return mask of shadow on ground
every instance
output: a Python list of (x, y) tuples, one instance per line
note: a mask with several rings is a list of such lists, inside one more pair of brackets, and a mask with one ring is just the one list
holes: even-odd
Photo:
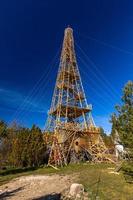
[(0, 176), (13, 175), (14, 174), (26, 172), (33, 171), (39, 169), (36, 167), (30, 167), (28, 168), (19, 168), (15, 169), (17, 168), (12, 169), (8, 169), (6, 170), (0, 171)]
[(55, 194), (51, 194), (44, 196), (32, 199), (33, 200), (60, 200), (61, 198), (61, 194), (59, 194), (53, 193)]
[(16, 189), (11, 191), (7, 191), (1, 194), (0, 195), (0, 199), (4, 199), (3, 200), (10, 197), (14, 196), (15, 194), (23, 189), (23, 187), (20, 187)]
[(133, 172), (125, 172), (124, 175), (125, 181), (128, 183), (133, 184)]

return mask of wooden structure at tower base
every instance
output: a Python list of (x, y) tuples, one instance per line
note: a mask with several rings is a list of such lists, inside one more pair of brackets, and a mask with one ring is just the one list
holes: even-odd
[(91, 126), (86, 130), (84, 130), (80, 129), (80, 125), (71, 122), (69, 123), (60, 124), (60, 125), (55, 132), (53, 136), (53, 141), (49, 157), (49, 160), (48, 165), (60, 166), (64, 166), (69, 164), (70, 163), (76, 163), (83, 162), (87, 161), (97, 163), (102, 162), (115, 163), (115, 159), (114, 155), (110, 154), (108, 149), (105, 145), (101, 136), (100, 135), (100, 129), (96, 127), (92, 126)]

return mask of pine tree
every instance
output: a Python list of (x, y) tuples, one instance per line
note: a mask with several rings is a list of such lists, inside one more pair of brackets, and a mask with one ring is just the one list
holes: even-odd
[(0, 120), (0, 140), (3, 138), (7, 136), (7, 124), (2, 120)]
[(2, 120), (0, 120), (0, 168), (4, 167), (6, 165), (8, 158), (8, 147), (9, 149), (8, 141), (7, 136), (8, 138), (7, 124)]
[(30, 165), (34, 166), (38, 166), (42, 164), (43, 164), (45, 152), (46, 151), (46, 147), (44, 143), (43, 135), (40, 129), (34, 125), (33, 126), (31, 130), (31, 141), (29, 145), (29, 151), (32, 159), (30, 161)]
[(12, 150), (10, 156), (10, 160), (13, 165), (17, 167), (30, 167), (39, 166), (42, 164), (44, 164), (44, 157), (46, 149), (46, 145), (44, 143), (43, 135), (40, 129), (34, 125), (31, 129), (32, 130), (25, 128), (19, 128), (19, 129), (16, 135), (12, 141)]
[(124, 146), (124, 147), (128, 149), (132, 157), (133, 157), (133, 81), (128, 81), (126, 85), (124, 87), (123, 91), (123, 95), (121, 99), (121, 104), (116, 106), (116, 114), (115, 112), (112, 116), (112, 134), (114, 137), (115, 130), (117, 130), (120, 136), (120, 138)]

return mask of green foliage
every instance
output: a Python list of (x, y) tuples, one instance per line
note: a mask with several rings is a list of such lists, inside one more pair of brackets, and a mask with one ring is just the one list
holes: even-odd
[[(0, 161), (1, 165), (0, 167), (5, 166), (24, 167), (30, 167), (39, 166), (44, 163), (44, 157), (46, 149), (46, 145), (44, 143), (43, 135), (40, 129), (34, 125), (31, 129), (24, 128), (14, 125), (9, 128), (6, 128), (6, 136), (5, 134), (3, 139), (2, 137), (0, 148)], [(5, 127), (2, 125), (5, 123), (1, 123), (1, 127)], [(2, 128), (0, 129), (1, 131), (2, 129)]]
[(118, 132), (122, 143), (128, 152), (128, 158), (130, 158), (127, 163), (123, 165), (122, 170), (124, 171), (125, 177), (128, 177), (127, 180), (129, 183), (129, 176), (133, 183), (133, 162), (132, 163), (133, 157), (133, 81), (128, 81), (123, 90), (123, 95), (121, 99), (121, 105), (117, 105), (116, 108), (116, 113), (112, 115), (112, 137), (115, 137), (115, 131), (117, 130)]
[(0, 121), (0, 140), (5, 137), (7, 136), (7, 131), (6, 128), (7, 130), (7, 126), (5, 122), (1, 120)]
[(125, 147), (128, 148), (132, 155), (133, 151), (133, 81), (128, 81), (128, 82), (125, 86), (123, 90), (123, 95), (121, 99), (122, 102), (121, 105), (117, 105), (116, 108), (116, 112), (112, 117), (112, 125), (113, 123), (112, 130), (112, 136), (114, 136), (115, 129), (116, 130), (117, 130), (120, 136), (120, 138)]
[(100, 135), (101, 135), (106, 146), (109, 148), (113, 146), (113, 143), (111, 135), (107, 135), (104, 131), (104, 130), (101, 126), (100, 128)]
[(24, 167), (31, 166), (38, 166), (42, 164), (43, 163), (44, 155), (44, 154), (46, 150), (44, 143), (43, 136), (40, 129), (38, 127), (34, 126), (33, 126), (31, 130), (23, 128), (20, 130), (19, 131), (13, 141), (13, 148), (10, 157), (12, 162), (14, 166), (20, 166)]
[(7, 156), (9, 151), (9, 147), (8, 142), (9, 144), (8, 140), (7, 136), (8, 136), (7, 126), (5, 122), (1, 120), (0, 123), (0, 169), (3, 165), (7, 164)]

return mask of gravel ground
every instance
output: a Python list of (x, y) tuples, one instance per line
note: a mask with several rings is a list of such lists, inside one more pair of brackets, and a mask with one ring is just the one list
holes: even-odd
[(34, 176), (25, 176), (15, 179), (4, 185), (0, 186), (0, 199), (3, 200), (28, 200), (49, 200), (59, 199), (58, 196), (66, 190), (69, 189), (73, 179), (68, 176), (56, 175), (47, 176), (41, 175), (36, 175)]

